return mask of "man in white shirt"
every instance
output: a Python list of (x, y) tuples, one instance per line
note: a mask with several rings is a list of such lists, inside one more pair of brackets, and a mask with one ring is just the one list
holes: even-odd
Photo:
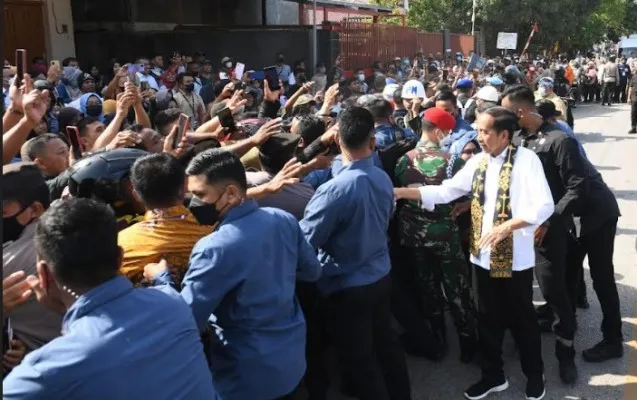
[(159, 91), (159, 86), (156, 80), (151, 73), (152, 67), (148, 59), (142, 59), (137, 60), (137, 64), (144, 67), (137, 72), (137, 76), (140, 82), (147, 82), (150, 89), (157, 91)]
[(465, 398), (472, 400), (482, 399), (490, 393), (502, 391), (509, 387), (504, 374), (501, 349), (504, 331), (510, 327), (519, 349), (522, 368), (528, 379), (526, 391), (526, 399), (539, 400), (545, 396), (540, 331), (533, 304), (533, 268), (535, 264), (534, 237), (535, 230), (554, 213), (554, 203), (539, 157), (531, 151), (511, 144), (512, 135), (519, 127), (515, 113), (501, 107), (494, 107), (480, 114), (477, 121), (479, 142), (485, 152), (473, 157), (453, 178), (446, 180), (439, 186), (425, 186), (417, 188), (395, 188), (395, 194), (398, 199), (420, 200), (423, 208), (433, 210), (435, 204), (445, 204), (469, 193), (473, 195), (471, 210), (472, 224), (471, 262), (475, 265), (479, 310), (478, 321), (480, 348), (483, 354), (482, 379), (465, 391)]

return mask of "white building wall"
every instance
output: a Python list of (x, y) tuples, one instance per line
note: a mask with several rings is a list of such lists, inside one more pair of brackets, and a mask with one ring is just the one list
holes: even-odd
[[(46, 0), (45, 11), (46, 37), (47, 55), (50, 60), (61, 60), (67, 57), (75, 56), (75, 51), (74, 30), (71, 9), (71, 0)], [(67, 33), (62, 33), (65, 25)]]

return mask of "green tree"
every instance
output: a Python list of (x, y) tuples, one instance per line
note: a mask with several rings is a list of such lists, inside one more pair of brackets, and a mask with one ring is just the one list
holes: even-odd
[(408, 11), (408, 22), (410, 26), (414, 26), (425, 31), (432, 32), (436, 32), (445, 29), (449, 29), (453, 32), (458, 33), (467, 33), (471, 31), (471, 26), (472, 0), (411, 0), (409, 3), (410, 7)]

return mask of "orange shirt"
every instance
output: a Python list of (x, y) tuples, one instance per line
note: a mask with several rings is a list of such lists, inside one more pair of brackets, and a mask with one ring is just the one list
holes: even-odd
[(172, 269), (178, 271), (176, 277), (179, 284), (187, 268), (192, 249), (198, 240), (212, 232), (215, 227), (198, 224), (191, 212), (182, 205), (163, 210), (153, 210), (146, 213), (143, 220), (119, 232), (118, 241), (124, 252), (123, 261), (120, 272), (128, 278), (137, 286), (143, 282), (143, 272), (146, 264), (159, 262), (163, 257)]

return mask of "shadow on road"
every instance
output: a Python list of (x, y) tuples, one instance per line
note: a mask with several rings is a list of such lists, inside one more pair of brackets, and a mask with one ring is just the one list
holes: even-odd
[(618, 199), (627, 200), (637, 200), (637, 190), (613, 190), (613, 194), (614, 193), (616, 198)]
[(577, 135), (578, 139), (583, 143), (599, 143), (604, 142), (610, 140), (614, 141), (635, 140), (637, 139), (637, 136), (621, 136), (607, 135), (600, 133), (592, 133), (594, 132), (584, 133), (578, 132)]

